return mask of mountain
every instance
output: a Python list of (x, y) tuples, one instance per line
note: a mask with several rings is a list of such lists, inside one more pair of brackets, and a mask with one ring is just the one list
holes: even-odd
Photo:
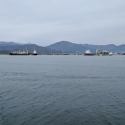
[[(111, 49), (111, 50), (115, 47), (117, 46), (113, 44), (109, 44), (107, 45), (100, 45), (99, 44), (99, 48), (102, 50), (109, 49), (107, 50)], [(86, 44), (80, 44), (83, 45), (92, 49), (95, 49), (98, 45), (94, 45)]]
[(83, 52), (87, 49), (89, 49), (85, 46), (80, 45), (82, 44), (77, 44), (66, 41), (60, 41), (62, 42), (58, 42), (51, 45), (45, 47), (59, 51), (68, 52)]
[[(0, 54), (8, 54), (12, 51), (25, 50), (26, 48), (26, 46), (31, 54), (35, 48), (35, 50), (36, 50), (38, 54), (61, 54), (62, 52), (66, 53), (64, 52), (81, 53), (82, 53), (86, 51), (88, 49), (90, 49), (91, 52), (95, 52), (96, 49), (98, 45), (81, 44), (72, 43), (67, 41), (61, 41), (45, 47), (39, 46), (35, 44), (21, 44), (13, 42), (7, 42), (1, 41), (0, 44)], [(117, 46), (113, 44), (110, 44), (106, 45), (99, 45), (99, 51), (105, 50), (115, 52), (125, 52), (125, 44), (124, 44)]]
[(60, 52), (59, 52), (55, 50), (54, 50), (44, 47), (39, 46), (35, 44), (13, 44), (13, 42), (10, 46), (10, 44), (6, 45), (8, 44), (4, 45), (6, 44), (2, 45), (0, 43), (0, 54), (8, 54), (12, 51), (16, 51), (21, 50), (21, 51), (26, 49), (27, 46), (29, 52), (32, 53), (34, 49), (36, 50), (38, 54), (51, 54), (62, 53)]
[(8, 42), (0, 41), (0, 46), (10, 46), (17, 45), (21, 45), (21, 44), (13, 42)]
[[(96, 49), (98, 45), (81, 44), (77, 44), (66, 41), (62, 41), (55, 43), (45, 47), (59, 51), (68, 52), (84, 52), (88, 49), (90, 49), (90, 51), (95, 52)], [(113, 44), (110, 44), (106, 45), (99, 45), (99, 51), (105, 50), (115, 52), (125, 52), (125, 44), (124, 44), (117, 46)]]
[(125, 44), (123, 44), (118, 46), (117, 46), (112, 49), (112, 51), (119, 52), (125, 52)]

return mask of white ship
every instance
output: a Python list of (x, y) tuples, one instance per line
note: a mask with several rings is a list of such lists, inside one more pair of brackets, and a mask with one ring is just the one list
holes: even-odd
[(94, 56), (94, 53), (90, 52), (90, 50), (86, 50), (84, 53), (85, 56)]
[(36, 50), (34, 50), (32, 55), (37, 55), (37, 54)]

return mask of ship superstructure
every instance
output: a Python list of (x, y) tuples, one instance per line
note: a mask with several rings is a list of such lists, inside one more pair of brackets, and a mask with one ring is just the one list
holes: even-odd
[(84, 53), (85, 56), (94, 56), (94, 53), (90, 52), (90, 50), (86, 50)]
[(37, 53), (35, 49), (33, 52), (33, 55), (37, 55)]
[(109, 52), (105, 50), (104, 50), (100, 52), (100, 55), (105, 56), (112, 56), (114, 54), (111, 52)]

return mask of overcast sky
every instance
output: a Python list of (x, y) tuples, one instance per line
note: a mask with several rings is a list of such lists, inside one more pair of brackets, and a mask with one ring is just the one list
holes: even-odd
[(34, 43), (39, 45), (44, 46), (63, 40), (68, 41), (75, 43), (83, 44), (87, 43), (88, 44), (114, 44), (118, 45), (121, 44), (125, 44), (125, 0), (0, 0), (0, 41), (12, 41), (22, 43)]

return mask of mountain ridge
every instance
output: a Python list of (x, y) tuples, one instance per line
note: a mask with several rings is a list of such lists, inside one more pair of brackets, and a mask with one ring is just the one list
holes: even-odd
[(51, 48), (51, 49), (63, 51), (70, 52), (84, 52), (88, 49), (89, 49), (93, 52), (95, 52), (95, 51), (97, 47), (98, 46), (99, 46), (99, 50), (101, 51), (104, 50), (116, 52), (125, 52), (125, 44), (122, 44), (118, 46), (114, 45), (116, 44), (101, 45), (97, 45), (83, 44), (79, 44), (73, 43), (66, 41), (59, 41), (61, 42), (57, 42), (48, 46), (45, 47), (50, 48)]
[(61, 52), (44, 47), (40, 46), (39, 46), (35, 44), (21, 44), (7, 45), (1, 45), (0, 43), (0, 54), (8, 54), (12, 51), (17, 51), (21, 50), (21, 51), (26, 49), (27, 46), (29, 52), (31, 53), (35, 50), (33, 49), (37, 50), (37, 53), (40, 54), (50, 54), (54, 53), (52, 54), (60, 53), (61, 53)]
[(99, 51), (105, 50), (115, 52), (125, 52), (125, 44), (118, 45), (118, 46), (114, 44), (103, 45), (99, 45), (85, 44), (78, 44), (67, 41), (62, 41), (54, 43), (48, 46), (45, 46), (45, 47), (34, 44), (22, 44), (14, 42), (8, 42), (0, 41), (0, 54), (2, 53), (7, 54), (12, 51), (14, 50), (15, 51), (22, 50), (26, 48), (24, 47), (28, 47), (28, 49), (31, 53), (34, 49), (36, 49), (37, 53), (42, 54), (57, 54), (66, 53), (64, 52), (69, 53), (83, 53), (88, 49), (90, 49), (90, 51), (95, 52), (95, 51), (98, 45), (99, 47)]

